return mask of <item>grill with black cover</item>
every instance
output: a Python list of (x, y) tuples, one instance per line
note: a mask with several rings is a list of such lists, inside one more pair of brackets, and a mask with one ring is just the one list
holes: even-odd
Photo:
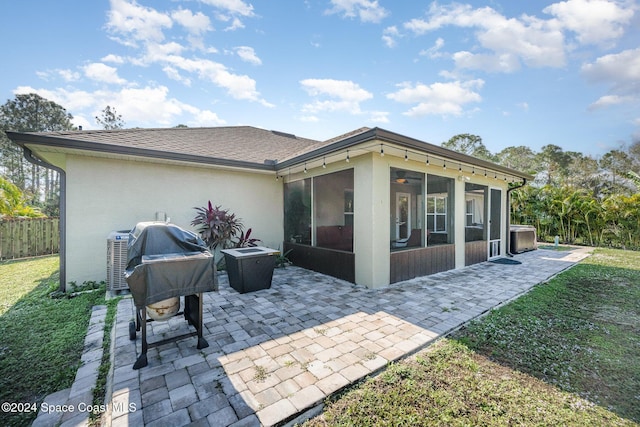
[[(147, 366), (147, 349), (194, 335), (198, 336), (197, 349), (203, 349), (209, 345), (203, 337), (202, 314), (202, 292), (218, 291), (214, 258), (201, 238), (192, 232), (164, 222), (140, 222), (130, 231), (125, 277), (133, 298), (136, 309), (136, 322), (130, 326), (130, 338), (135, 340), (135, 331), (142, 331), (142, 351), (132, 368), (137, 369)], [(146, 331), (147, 319), (147, 306), (167, 299), (184, 296), (184, 317), (189, 324), (195, 327), (196, 331), (148, 344)]]

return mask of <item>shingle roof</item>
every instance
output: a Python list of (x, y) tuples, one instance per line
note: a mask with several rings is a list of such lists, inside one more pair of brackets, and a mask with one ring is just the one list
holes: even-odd
[(325, 143), (280, 132), (261, 129), (249, 126), (239, 126), (235, 127), (181, 128), (67, 131), (14, 134), (7, 132), (11, 139), (54, 146), (60, 146), (98, 151), (127, 152), (131, 154), (156, 153), (159, 158), (164, 154), (171, 158), (177, 156), (193, 158), (210, 159), (214, 164), (216, 160), (246, 163), (252, 163), (258, 165), (271, 164), (275, 161), (281, 161), (289, 158), (295, 153), (307, 151), (321, 146)]
[(300, 164), (371, 141), (381, 141), (399, 146), (416, 152), (448, 159), (490, 170), (496, 170), (510, 175), (531, 179), (529, 175), (489, 162), (379, 128), (361, 128), (325, 141), (301, 138), (291, 134), (246, 126), (231, 127), (181, 128), (69, 131), (29, 133), (6, 132), (7, 136), (21, 146), (34, 145), (65, 149), (73, 149), (104, 153), (136, 156), (217, 165), (275, 171)]

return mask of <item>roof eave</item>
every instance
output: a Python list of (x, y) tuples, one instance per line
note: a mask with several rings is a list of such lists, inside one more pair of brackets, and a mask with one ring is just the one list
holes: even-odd
[(23, 147), (29, 144), (60, 148), (64, 148), (113, 154), (118, 155), (141, 157), (200, 164), (267, 171), (275, 171), (275, 163), (270, 162), (260, 163), (229, 159), (217, 158), (156, 150), (144, 149), (100, 143), (82, 141), (65, 138), (59, 138), (42, 135), (7, 131), (6, 133), (9, 139), (15, 143)]
[(297, 166), (333, 153), (345, 150), (373, 140), (385, 142), (422, 153), (427, 154), (462, 163), (475, 166), (481, 169), (487, 169), (529, 180), (534, 179), (531, 175), (500, 165), (439, 146), (382, 129), (376, 127), (356, 135), (302, 154), (277, 164), (276, 168), (279, 170)]

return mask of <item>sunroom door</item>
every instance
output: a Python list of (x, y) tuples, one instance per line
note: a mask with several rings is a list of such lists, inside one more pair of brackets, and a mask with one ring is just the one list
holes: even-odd
[(489, 258), (495, 258), (501, 256), (503, 251), (502, 244), (502, 229), (501, 225), (502, 223), (501, 219), (502, 215), (502, 189), (492, 188), (490, 189), (489, 214), (489, 237), (488, 242), (489, 246), (488, 250)]
[(411, 194), (399, 192), (396, 195), (396, 239), (404, 239), (409, 237), (411, 220)]

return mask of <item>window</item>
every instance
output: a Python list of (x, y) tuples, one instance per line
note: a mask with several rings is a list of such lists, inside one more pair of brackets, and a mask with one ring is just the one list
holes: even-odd
[(454, 242), (453, 230), (454, 212), (454, 182), (453, 178), (448, 178), (435, 175), (427, 175), (426, 208), (426, 215), (428, 240), (427, 245), (448, 244)]
[(439, 233), (447, 233), (447, 195), (429, 195), (427, 198), (427, 227), (429, 231)]
[(353, 169), (338, 172), (284, 184), (284, 225), (285, 239), (289, 242), (347, 251), (353, 251), (353, 218), (354, 214)]
[(311, 245), (311, 178), (285, 184), (284, 191), (285, 220), (284, 227), (285, 239), (290, 242)]
[(423, 247), (425, 243), (424, 232), (425, 215), (423, 198), (425, 177), (424, 173), (391, 167), (390, 172), (390, 224), (391, 250), (398, 250), (419, 247)]
[(315, 177), (313, 182), (314, 188), (313, 196), (314, 206), (315, 246), (352, 252), (353, 248), (353, 180), (354, 174), (352, 169)]
[(469, 199), (471, 200), (466, 200), (466, 226), (471, 226), (474, 222), (474, 205), (475, 200), (473, 199)]
[(487, 198), (487, 187), (478, 184), (466, 183), (465, 188), (466, 221), (465, 226), (465, 241), (468, 242), (486, 240), (486, 229), (485, 213), (487, 208), (486, 204)]

